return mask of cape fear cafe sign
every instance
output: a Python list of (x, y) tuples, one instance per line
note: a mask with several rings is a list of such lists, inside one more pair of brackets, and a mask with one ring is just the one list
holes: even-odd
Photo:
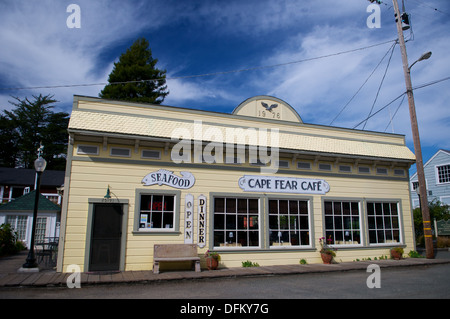
[(269, 176), (245, 175), (239, 179), (238, 184), (241, 189), (248, 192), (271, 192), (284, 193), (307, 194), (326, 194), (330, 189), (329, 183), (322, 179), (312, 179), (288, 177)]
[(184, 171), (180, 172), (181, 177), (174, 174), (175, 172), (162, 169), (158, 170), (158, 171), (147, 174), (142, 180), (143, 186), (162, 185), (167, 185), (179, 189), (189, 189), (194, 185), (195, 181), (195, 177), (189, 172)]

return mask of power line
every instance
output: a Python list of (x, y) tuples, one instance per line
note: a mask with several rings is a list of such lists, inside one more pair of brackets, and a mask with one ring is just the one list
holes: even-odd
[(366, 121), (363, 127), (363, 131), (365, 127), (370, 116), (372, 112), (379, 95), (379, 93), (380, 91), (389, 67), (390, 66), (391, 58), (392, 58), (396, 42), (394, 44), (391, 48), (391, 54), (388, 61), (385, 71), (382, 78), (381, 82), (379, 86), (373, 103), (371, 109), (369, 113), (369, 116)]
[[(407, 93), (405, 92), (403, 92), (403, 93), (378, 110), (374, 113), (369, 116), (365, 119), (360, 122), (353, 127), (353, 129), (354, 129), (366, 121), (380, 112), (389, 106), (404, 95)], [(438, 80), (432, 81), (412, 88), (413, 90), (417, 90), (423, 88), (445, 81), (450, 80), (450, 76)]]
[(113, 84), (115, 85), (131, 83), (143, 83), (152, 81), (156, 81), (165, 79), (168, 80), (185, 79), (221, 75), (235, 73), (252, 71), (278, 67), (295, 64), (341, 55), (371, 48), (379, 46), (396, 41), (398, 40), (391, 40), (383, 42), (363, 47), (320, 56), (316, 57), (283, 63), (276, 64), (272, 65), (260, 66), (234, 70), (217, 72), (202, 74), (170, 77), (136, 81), (125, 81), (121, 82), (101, 83), (79, 84), (58, 85), (40, 86), (29, 87), (1, 88), (0, 87), (0, 91), (13, 90), (24, 90), (49, 89), (79, 87), (97, 86), (104, 85)]
[(442, 13), (443, 14), (450, 15), (450, 13), (445, 12), (426, 3), (420, 2), (422, 1), (415, 0), (415, 2), (419, 3), (421, 5), (429, 8), (432, 9), (436, 12)]
[[(337, 119), (350, 103), (356, 96), (368, 81), (375, 72), (389, 52), (391, 51), (392, 47), (388, 49), (388, 50), (371, 73), (366, 79), (362, 85), (360, 86), (356, 92), (344, 106), (340, 111), (330, 123), (329, 125), (332, 125), (335, 120)], [(395, 46), (396, 42), (392, 45)]]
[(392, 122), (398, 111), (403, 103), (404, 99), (406, 95), (403, 95), (402, 99), (401, 99), (400, 103), (397, 108), (393, 115), (390, 119), (390, 120), (385, 129), (384, 131), (385, 133), (387, 129)]
[(353, 129), (354, 129), (363, 123), (383, 110), (393, 103), (407, 93), (405, 92), (403, 92), (403, 93), (384, 106), (374, 113), (373, 113), (370, 115), (365, 119), (360, 122), (353, 127)]
[(413, 87), (413, 90), (421, 89), (422, 88), (429, 86), (445, 81), (450, 80), (450, 76), (439, 80), (432, 81), (421, 85), (419, 85), (415, 87)]

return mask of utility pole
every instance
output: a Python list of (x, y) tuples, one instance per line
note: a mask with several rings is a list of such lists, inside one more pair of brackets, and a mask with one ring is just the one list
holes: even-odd
[(417, 174), (419, 183), (420, 201), (422, 213), (426, 252), (426, 258), (430, 259), (434, 259), (434, 254), (432, 236), (430, 214), (429, 212), (425, 177), (423, 163), (416, 112), (411, 80), (410, 73), (410, 68), (408, 64), (406, 49), (402, 26), (402, 19), (397, 0), (393, 0), (394, 11), (395, 11), (397, 21), (396, 22), (398, 34), (399, 46), (400, 46), (404, 73), (406, 85), (406, 91), (408, 99), (409, 108), (412, 132), (416, 161)]

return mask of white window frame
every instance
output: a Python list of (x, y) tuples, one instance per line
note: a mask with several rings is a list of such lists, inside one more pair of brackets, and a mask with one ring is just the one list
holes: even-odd
[[(369, 246), (386, 246), (399, 245), (403, 244), (402, 220), (401, 207), (399, 200), (387, 200), (367, 199), (365, 203), (367, 226), (367, 237)], [(390, 204), (388, 205), (395, 204), (397, 207), (398, 228), (399, 236), (399, 242), (391, 241), (393, 242), (375, 243), (370, 243), (370, 230), (377, 230), (377, 228), (373, 229), (369, 228), (370, 227), (368, 210), (368, 204), (377, 204), (377, 203), (382, 205), (383, 214), (381, 216), (385, 217), (383, 204)], [(385, 227), (383, 227), (383, 231), (387, 231)], [(376, 219), (375, 221), (375, 228), (376, 226)], [(383, 219), (383, 226), (385, 222)], [(388, 215), (392, 217), (392, 214)]]
[[(209, 225), (211, 225), (210, 231), (212, 235), (210, 237), (211, 241), (210, 246), (212, 249), (220, 251), (233, 250), (238, 250), (242, 251), (249, 250), (260, 250), (263, 244), (262, 242), (263, 238), (262, 234), (263, 230), (263, 218), (261, 201), (264, 200), (258, 196), (253, 196), (231, 195), (233, 194), (225, 195), (221, 195), (217, 194), (212, 196), (211, 197), (211, 215), (213, 222)], [(226, 246), (215, 246), (214, 237), (214, 233), (216, 230), (214, 226), (214, 221), (216, 217), (215, 202), (219, 198), (224, 198), (224, 228), (223, 230), (228, 238), (228, 232), (233, 232), (237, 233), (239, 231), (238, 226), (238, 221), (236, 220), (236, 229), (228, 229), (226, 223), (227, 210), (226, 205), (226, 200), (229, 199), (252, 199), (257, 200), (258, 210), (257, 217), (258, 215), (258, 228), (254, 230), (258, 232), (258, 246), (240, 246), (234, 245)], [(249, 218), (250, 213), (247, 208), (247, 212), (246, 216)], [(243, 215), (236, 212), (236, 218)], [(251, 231), (247, 226), (246, 233)], [(222, 212), (217, 212), (217, 215), (222, 215)]]
[(448, 182), (440, 182), (439, 177), (439, 169), (440, 167), (449, 166), (449, 174), (450, 172), (450, 163), (445, 163), (447, 164), (443, 164), (437, 165), (435, 167), (436, 185), (441, 185), (450, 184), (450, 177)]
[[(179, 230), (180, 210), (180, 203), (181, 191), (173, 191), (141, 189), (136, 189), (135, 202), (135, 213), (133, 230), (133, 234), (154, 234), (158, 235), (165, 234), (178, 234), (180, 229)], [(165, 196), (174, 196), (173, 211), (173, 223), (171, 228), (140, 228), (141, 220), (141, 201), (142, 195)], [(151, 215), (150, 218), (151, 221)]]
[[(268, 221), (267, 223), (266, 230), (269, 234), (268, 233), (269, 241), (269, 249), (298, 249), (311, 248), (313, 243), (311, 227), (312, 223), (311, 216), (311, 202), (310, 198), (295, 198), (273, 197), (269, 197), (267, 201), (267, 217)], [(277, 245), (270, 245), (270, 230), (271, 232), (270, 223), (270, 216), (275, 214), (271, 214), (270, 209), (270, 201), (272, 200), (277, 201), (277, 213), (278, 217), (280, 216), (279, 201), (284, 201), (284, 200), (288, 202), (288, 214), (281, 214), (290, 216), (289, 202), (292, 201), (302, 202), (306, 202), (308, 222), (308, 226), (307, 230), (309, 234), (309, 245), (280, 245), (280, 241)], [(290, 222), (288, 222), (288, 229), (281, 229), (279, 221), (278, 219), (278, 228), (274, 231), (281, 232), (291, 232), (290, 226)], [(306, 230), (298, 228), (298, 232)], [(293, 215), (300, 216), (305, 214), (295, 214)]]
[[(323, 227), (324, 236), (328, 241), (328, 237), (327, 230), (328, 230), (326, 222), (326, 214), (326, 207), (325, 202), (332, 202), (333, 222), (333, 229), (332, 227), (333, 235), (333, 244), (330, 244), (331, 247), (359, 247), (363, 246), (364, 240), (363, 224), (362, 209), (362, 203), (361, 199), (335, 198), (327, 198), (322, 201), (323, 209)], [(346, 244), (344, 239), (344, 243), (336, 243), (336, 237), (335, 235), (336, 231), (342, 231), (345, 237), (345, 227), (343, 218), (348, 215), (341, 214), (337, 216), (342, 216), (342, 228), (337, 229), (335, 226), (334, 211), (334, 207), (335, 203), (341, 203), (341, 212), (343, 211), (342, 208), (343, 203), (349, 203), (351, 208), (351, 202), (356, 202), (358, 206), (359, 231), (359, 236), (360, 236), (358, 244), (354, 244), (352, 239), (352, 243)], [(351, 231), (358, 231), (358, 229), (353, 229), (352, 227)], [(355, 215), (349, 214), (350, 218)]]

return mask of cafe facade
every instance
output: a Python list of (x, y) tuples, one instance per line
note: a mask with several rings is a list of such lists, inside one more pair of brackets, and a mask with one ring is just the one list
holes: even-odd
[[(240, 267), (245, 260), (264, 265), (298, 264), (302, 259), (309, 263), (321, 263), (319, 239), (324, 237), (329, 245), (337, 249), (335, 262), (388, 256), (391, 247), (403, 247), (406, 253), (415, 249), (408, 169), (415, 161), (415, 157), (405, 144), (404, 135), (356, 130), (304, 123), (297, 111), (283, 100), (268, 96), (257, 96), (244, 101), (230, 114), (166, 106), (114, 101), (75, 95), (68, 131), (69, 140), (57, 270), (65, 273), (70, 265), (78, 265), (82, 271), (122, 270), (151, 270), (153, 265), (153, 248), (155, 244), (197, 244), (201, 265), (205, 267), (204, 255), (207, 250), (218, 252), (222, 258), (218, 267)], [(185, 264), (171, 264), (166, 267), (189, 267)]]

